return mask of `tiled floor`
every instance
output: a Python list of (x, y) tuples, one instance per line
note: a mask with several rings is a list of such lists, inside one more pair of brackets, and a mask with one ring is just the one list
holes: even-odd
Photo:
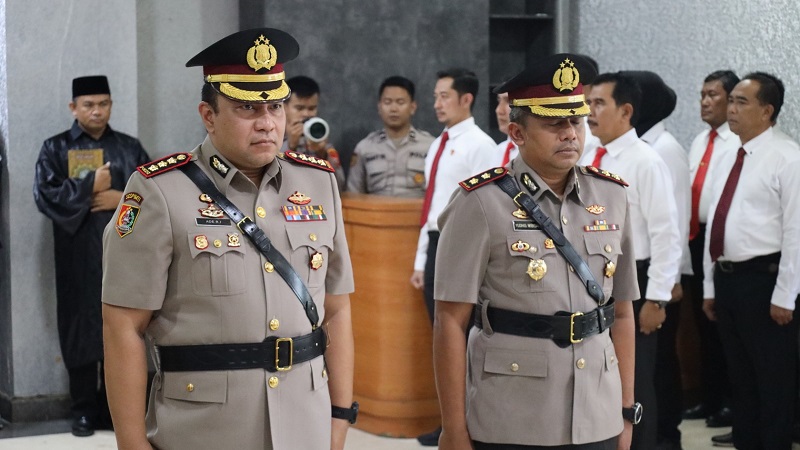
[[(0, 450), (101, 450), (112, 450), (117, 449), (113, 433), (109, 431), (101, 431), (89, 438), (75, 438), (69, 432), (69, 425), (67, 421), (57, 421), (44, 424), (16, 425), (7, 426), (4, 430), (0, 430)], [(419, 450), (425, 448), (419, 445), (415, 439), (397, 439), (381, 437), (369, 434), (353, 428), (348, 435), (346, 450)], [(729, 431), (729, 429), (710, 429), (705, 427), (702, 420), (684, 422), (681, 427), (683, 434), (683, 450), (704, 450), (715, 449), (710, 442), (711, 436)], [(49, 432), (55, 434), (45, 434), (36, 436), (10, 437), (42, 432)]]

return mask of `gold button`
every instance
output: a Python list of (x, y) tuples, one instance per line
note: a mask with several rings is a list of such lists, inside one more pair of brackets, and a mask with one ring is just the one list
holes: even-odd
[(568, 222), (568, 218), (567, 220), (566, 216), (562, 216), (562, 223), (566, 225)]
[(534, 246), (533, 245), (530, 249), (531, 254), (532, 253), (536, 253), (537, 252), (537, 248)]
[(309, 236), (309, 239), (312, 241), (317, 241), (317, 235), (313, 233), (312, 232)]
[(611, 245), (610, 244), (606, 244), (604, 248), (604, 249), (607, 253), (611, 253), (612, 249)]
[(611, 362), (615, 362), (616, 359), (615, 356), (611, 356), (610, 359)]
[(274, 377), (270, 377), (268, 381), (268, 384), (270, 388), (275, 388), (278, 386), (279, 382), (279, 381), (278, 377), (272, 376)]
[(222, 244), (221, 240), (215, 240), (213, 243), (214, 247), (219, 248), (223, 245)]
[(264, 268), (266, 272), (271, 273), (274, 271), (274, 267), (272, 263), (268, 262), (267, 261), (264, 265)]
[(194, 389), (194, 385), (190, 383), (186, 385), (186, 387), (187, 392), (193, 392)]
[(576, 365), (578, 369), (582, 369), (585, 368), (585, 360), (582, 358), (580, 358), (576, 363)]
[(517, 362), (511, 364), (510, 368), (512, 372), (517, 372), (519, 370), (519, 366)]
[(256, 211), (256, 215), (257, 213), (258, 217), (263, 218), (266, 216), (266, 212), (264, 208), (262, 207), (257, 207)]
[(324, 368), (322, 372), (322, 376), (323, 378), (327, 377), (327, 370), (325, 369)]
[(270, 330), (275, 331), (279, 329), (280, 323), (278, 319), (272, 319), (271, 321), (270, 319), (269, 326)]

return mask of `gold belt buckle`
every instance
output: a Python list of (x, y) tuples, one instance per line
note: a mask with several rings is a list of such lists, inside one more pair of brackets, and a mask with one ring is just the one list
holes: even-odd
[[(293, 363), (293, 338), (278, 338), (275, 343), (275, 353), (276, 351), (275, 360), (276, 371), (287, 371), (291, 370)], [(289, 362), (288, 366), (280, 367), (279, 348), (281, 342), (289, 342)]]
[(583, 338), (577, 339), (574, 338), (574, 321), (575, 317), (584, 315), (581, 311), (571, 314), (570, 319), (570, 342), (573, 344), (579, 343), (583, 341)]

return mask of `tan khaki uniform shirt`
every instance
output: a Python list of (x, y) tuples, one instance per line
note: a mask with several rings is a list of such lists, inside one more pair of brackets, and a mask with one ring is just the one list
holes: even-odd
[[(471, 438), (482, 442), (550, 446), (596, 442), (618, 435), (623, 429), (621, 383), (614, 346), (607, 331), (566, 348), (560, 348), (552, 340), (493, 333), (484, 315), (484, 329), (471, 328), (468, 344), (466, 394), (467, 423)], [(469, 192), (459, 187), (439, 219), (441, 234), (437, 254), (434, 298), (438, 300), (474, 303), (529, 313), (552, 315), (559, 311), (588, 312), (598, 307), (579, 278), (555, 248), (547, 248), (545, 233), (532, 226), (533, 222), (511, 215), (517, 208), (512, 199), (493, 182)], [(639, 298), (625, 190), (621, 185), (574, 169), (566, 187), (563, 203), (519, 156), (511, 162), (510, 174), (519, 181), (523, 173), (528, 173), (539, 187), (532, 197), (562, 231), (588, 265), (607, 296), (622, 302)], [(548, 267), (544, 277), (537, 282), (526, 273), (531, 259), (542, 259)], [(598, 219), (620, 228), (612, 231), (585, 231), (584, 226), (593, 226)], [(511, 246), (518, 241), (529, 244), (530, 250), (516, 252)], [(607, 262), (616, 263), (614, 277), (604, 277)], [(593, 210), (605, 209), (599, 215), (586, 210), (593, 205)]]
[[(175, 169), (147, 179), (137, 172), (130, 178), (125, 192), (138, 194), (136, 199), (124, 200), (104, 234), (104, 262), (103, 303), (155, 311), (146, 333), (156, 346), (262, 342), (267, 336), (294, 337), (311, 333), (311, 324), (294, 293), (276, 271), (265, 271), (266, 259), (226, 215), (210, 221), (200, 210), (209, 210), (209, 203), (200, 200), (201, 191), (183, 172)], [(148, 438), (159, 449), (329, 449), (331, 412), (324, 361), (322, 357), (295, 365), (290, 371), (271, 373), (261, 369), (199, 372), (158, 372), (153, 384), (147, 418)], [(267, 169), (260, 187), (255, 186), (217, 151), (208, 139), (192, 152), (197, 163), (226, 197), (255, 221), (303, 279), (315, 301), (322, 321), (325, 313), (324, 295), (352, 293), (354, 285), (334, 174), (278, 158)], [(309, 205), (321, 206), (328, 218), (315, 221), (286, 221), (281, 207), (294, 205), (286, 199), (297, 191), (311, 198)], [(123, 238), (118, 231), (118, 216), (131, 206), (140, 208), (132, 228)], [(324, 260), (318, 271), (310, 268), (310, 257), (318, 251)], [(228, 170), (224, 175), (208, 165), (216, 157)]]
[(351, 162), (348, 178), (348, 191), (362, 193), (402, 197), (423, 198), (425, 193), (425, 158), (434, 137), (426, 132), (412, 127), (408, 135), (403, 138), (397, 147), (384, 130), (374, 131), (356, 145)]

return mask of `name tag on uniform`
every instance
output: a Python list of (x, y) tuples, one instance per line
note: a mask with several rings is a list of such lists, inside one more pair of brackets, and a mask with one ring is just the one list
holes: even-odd
[(514, 231), (540, 230), (540, 226), (536, 223), (531, 221), (513, 221), (513, 227)]
[(196, 218), (196, 225), (201, 226), (231, 226), (231, 219), (225, 218)]

